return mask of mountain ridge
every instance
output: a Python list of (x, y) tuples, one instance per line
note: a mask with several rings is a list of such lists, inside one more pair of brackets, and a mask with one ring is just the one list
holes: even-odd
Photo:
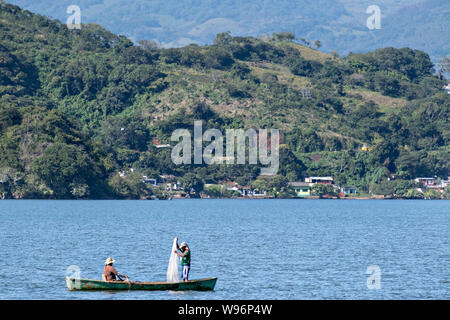
[[(366, 8), (374, 3), (350, 0), (332, 1), (327, 0), (315, 1), (245, 1), (225, 1), (219, 2), (207, 0), (184, 2), (138, 0), (131, 4), (115, 1), (84, 0), (78, 3), (82, 11), (83, 22), (94, 22), (105, 26), (116, 33), (123, 34), (137, 42), (143, 39), (156, 40), (166, 47), (179, 47), (194, 43), (202, 45), (211, 43), (217, 33), (231, 31), (233, 35), (250, 36), (258, 36), (283, 31), (292, 31), (300, 38), (304, 37), (312, 41), (321, 40), (324, 51), (335, 51), (343, 55), (353, 52), (365, 52), (388, 46), (401, 47), (405, 46), (428, 51), (433, 61), (437, 61), (442, 55), (447, 55), (450, 49), (447, 32), (450, 26), (450, 4), (444, 0), (433, 0), (421, 1), (405, 0), (399, 1), (387, 0), (378, 2), (381, 12), (381, 20), (382, 26), (380, 30), (369, 30), (366, 26), (366, 20), (370, 15), (366, 13)], [(30, 10), (55, 17), (63, 21), (67, 20), (66, 8), (73, 3), (68, 0), (55, 2), (45, 1), (15, 0), (11, 2)]]

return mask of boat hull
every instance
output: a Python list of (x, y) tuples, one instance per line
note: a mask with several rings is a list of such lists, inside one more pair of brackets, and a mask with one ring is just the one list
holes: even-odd
[(191, 290), (198, 291), (203, 291), (214, 290), (217, 279), (216, 277), (196, 280), (191, 280), (184, 282), (176, 282), (172, 283), (166, 282), (147, 282), (107, 281), (88, 279), (78, 279), (66, 277), (66, 282), (68, 289), (72, 291), (77, 290), (102, 290), (106, 291), (113, 290), (139, 290), (156, 291), (160, 290), (183, 291)]

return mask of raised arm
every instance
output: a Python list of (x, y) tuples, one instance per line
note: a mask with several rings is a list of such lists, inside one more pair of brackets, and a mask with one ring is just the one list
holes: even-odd
[(177, 249), (181, 251), (181, 250), (178, 244), (178, 237), (176, 237), (176, 245)]

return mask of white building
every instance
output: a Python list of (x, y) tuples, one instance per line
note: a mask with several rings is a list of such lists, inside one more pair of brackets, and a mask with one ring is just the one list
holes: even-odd
[(326, 177), (306, 177), (305, 180), (306, 183), (315, 184), (334, 184), (334, 180), (333, 177), (329, 176), (324, 176)]
[(444, 86), (444, 90), (449, 94), (450, 94), (450, 84), (446, 84), (448, 85)]
[(144, 175), (143, 177), (142, 175), (143, 181), (144, 183), (149, 184), (156, 187), (157, 185), (157, 180), (152, 178), (148, 178), (148, 177)]
[(155, 145), (154, 146), (158, 149), (165, 148), (169, 148), (173, 147), (169, 144), (157, 144)]

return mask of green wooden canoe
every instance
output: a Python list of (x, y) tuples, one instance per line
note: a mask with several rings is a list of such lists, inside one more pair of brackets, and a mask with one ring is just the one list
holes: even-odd
[(217, 277), (195, 280), (191, 280), (184, 282), (155, 282), (111, 281), (107, 281), (87, 279), (78, 279), (66, 277), (67, 286), (69, 290), (165, 290), (180, 291), (189, 290), (202, 291), (213, 290), (217, 281)]

